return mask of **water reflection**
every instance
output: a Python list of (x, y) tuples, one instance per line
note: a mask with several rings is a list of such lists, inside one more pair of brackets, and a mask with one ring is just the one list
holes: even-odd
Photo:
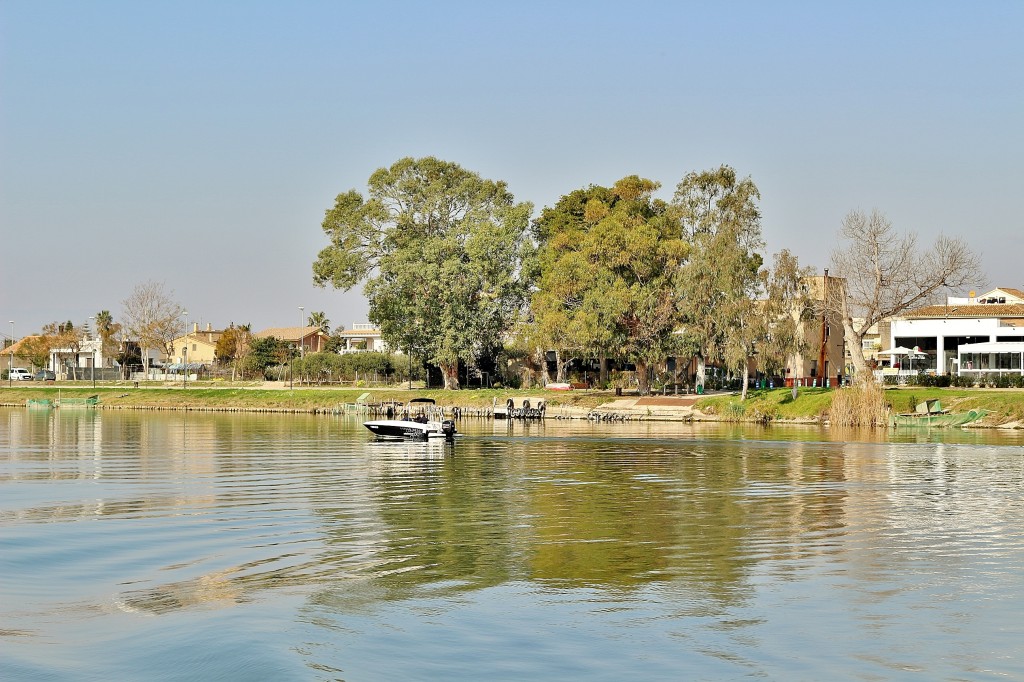
[[(86, 621), (113, 613), (158, 615), (241, 609), (298, 594), (299, 609), (279, 616), (332, 632), (406, 604), (402, 619), (449, 622), (468, 605), (501, 611), (500, 600), (535, 618), (585, 616), (616, 632), (649, 631), (657, 623), (674, 623), (676, 634), (722, 660), (751, 663), (752, 650), (785, 631), (778, 617), (839, 622), (850, 631), (901, 637), (930, 624), (934, 610), (948, 608), (955, 633), (979, 623), (955, 599), (1024, 603), (1018, 581), (1024, 566), (1024, 466), (1019, 447), (993, 447), (985, 441), (1015, 441), (1016, 434), (949, 433), (888, 440), (877, 433), (673, 424), (597, 425), (581, 422), (513, 425), (471, 421), (459, 428), (469, 434), (456, 444), (375, 443), (355, 420), (335, 417), (0, 410), (0, 521), (5, 543), (0, 576), (7, 632), (46, 632), (58, 612)], [(345, 668), (334, 653), (309, 657), (312, 668)], [(884, 653), (871, 664), (889, 666)]]

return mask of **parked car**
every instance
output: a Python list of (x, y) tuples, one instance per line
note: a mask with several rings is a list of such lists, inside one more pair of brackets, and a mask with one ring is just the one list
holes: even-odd
[(27, 369), (14, 367), (10, 370), (9, 375), (10, 380), (17, 381), (33, 381), (33, 376)]
[(55, 373), (49, 370), (40, 370), (33, 375), (33, 379), (36, 381), (54, 381), (56, 377)]

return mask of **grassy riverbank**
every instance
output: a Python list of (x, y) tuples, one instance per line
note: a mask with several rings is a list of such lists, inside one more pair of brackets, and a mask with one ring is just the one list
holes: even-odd
[(302, 412), (329, 412), (336, 411), (366, 395), (365, 402), (378, 403), (391, 400), (406, 402), (413, 398), (434, 398), (439, 405), (481, 409), (489, 408), (496, 401), (502, 407), (510, 396), (520, 405), (524, 399), (544, 398), (550, 408), (590, 410), (613, 399), (613, 393), (583, 391), (565, 392), (523, 391), (496, 389), (452, 391), (432, 390), (297, 387), (293, 389), (277, 387), (267, 388), (260, 386), (217, 386), (191, 385), (186, 389), (161, 385), (145, 386), (137, 389), (127, 385), (92, 387), (52, 385), (0, 387), (0, 405), (24, 406), (29, 399), (85, 398), (98, 395), (101, 408), (115, 409), (253, 410), (293, 411)]
[[(279, 385), (226, 386), (200, 383), (186, 388), (157, 384), (135, 388), (130, 385), (101, 386), (96, 388), (79, 384), (0, 386), (0, 405), (24, 406), (29, 399), (85, 398), (96, 394), (103, 409), (137, 409), (326, 412), (340, 411), (365, 395), (365, 402), (376, 403), (392, 400), (406, 402), (414, 397), (434, 398), (439, 405), (484, 410), (496, 403), (502, 406), (510, 396), (519, 406), (525, 398), (534, 403), (541, 397), (547, 402), (549, 414), (563, 413), (579, 416), (634, 396), (617, 396), (611, 391), (557, 391), (493, 389), (456, 391), (393, 388), (381, 389), (297, 387), (293, 390)], [(695, 417), (740, 422), (787, 421), (818, 422), (826, 420), (835, 391), (821, 388), (802, 388), (794, 401), (790, 389), (758, 390), (749, 392), (747, 401), (741, 401), (738, 395), (722, 394), (701, 397), (693, 405), (699, 412)], [(885, 399), (895, 412), (910, 412), (919, 401), (938, 398), (945, 409), (956, 412), (983, 409), (989, 413), (983, 424), (991, 426), (1024, 423), (1024, 389), (978, 389), (913, 387), (886, 389)], [(626, 408), (614, 407), (613, 411), (624, 412)]]
[[(820, 388), (801, 388), (795, 401), (789, 388), (749, 392), (747, 401), (740, 401), (738, 395), (709, 396), (698, 401), (697, 408), (703, 412), (723, 419), (739, 421), (822, 421), (827, 418), (835, 390)], [(952, 412), (963, 412), (982, 409), (989, 413), (984, 420), (984, 425), (1005, 425), (1024, 421), (1024, 389), (982, 389), (915, 387), (887, 388), (884, 393), (886, 401), (895, 413), (912, 412), (919, 402), (935, 399), (939, 400), (943, 408)]]

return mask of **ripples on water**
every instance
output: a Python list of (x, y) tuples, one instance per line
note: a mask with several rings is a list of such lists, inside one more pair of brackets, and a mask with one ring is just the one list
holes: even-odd
[(0, 410), (0, 678), (21, 680), (82, 679), (652, 679), (765, 677), (775, 679), (1024, 678), (1019, 612), (1024, 605), (1024, 460), (1019, 437), (960, 431), (897, 434), (894, 443), (877, 434), (652, 424), (603, 425), (555, 422), (534, 426), (468, 422), (468, 436), (455, 445), (372, 443), (356, 419)]

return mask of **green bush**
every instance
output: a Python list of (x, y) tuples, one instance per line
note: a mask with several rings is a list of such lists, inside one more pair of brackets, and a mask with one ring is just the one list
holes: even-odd
[(746, 408), (743, 403), (734, 401), (727, 403), (724, 416), (728, 419), (738, 421), (743, 419), (746, 413)]

